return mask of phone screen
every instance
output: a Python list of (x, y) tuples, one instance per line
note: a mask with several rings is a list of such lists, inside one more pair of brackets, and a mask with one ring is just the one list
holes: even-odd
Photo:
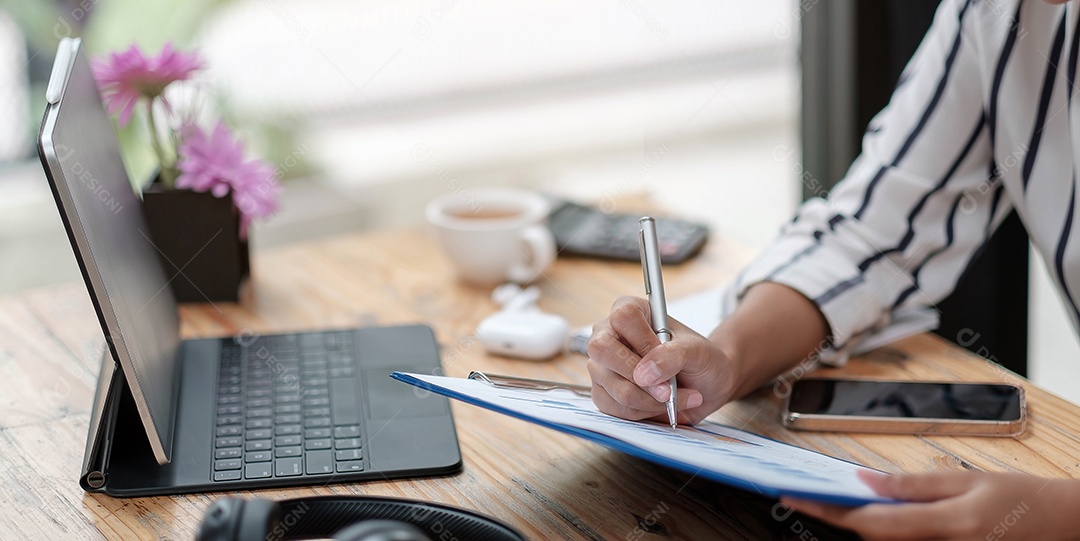
[(1021, 416), (1021, 398), (1017, 388), (1010, 385), (990, 384), (904, 382), (810, 379), (798, 381), (793, 387), (788, 409), (794, 413), (845, 416), (1000, 421), (1016, 421)]

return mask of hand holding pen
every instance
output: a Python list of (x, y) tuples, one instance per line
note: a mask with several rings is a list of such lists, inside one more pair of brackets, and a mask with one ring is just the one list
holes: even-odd
[[(694, 424), (698, 422), (732, 398), (739, 381), (731, 359), (718, 345), (672, 318), (654, 320), (650, 302), (641, 297), (622, 297), (615, 302), (608, 317), (594, 325), (588, 348), (589, 356), (588, 369), (593, 382), (592, 400), (602, 412), (632, 420), (650, 419), (670, 423), (667, 404), (672, 396), (678, 422)], [(658, 299), (656, 293), (661, 282), (654, 279), (649, 286), (652, 302), (663, 302), (662, 293)], [(663, 344), (656, 328), (666, 329), (669, 342)], [(671, 381), (677, 378), (678, 388), (672, 394)]]

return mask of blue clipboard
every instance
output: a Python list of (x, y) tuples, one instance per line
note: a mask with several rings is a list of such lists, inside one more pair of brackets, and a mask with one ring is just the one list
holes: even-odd
[[(754, 483), (746, 479), (715, 471), (659, 454), (611, 436), (574, 426), (553, 422), (510, 409), (461, 392), (434, 384), (403, 372), (393, 372), (390, 377), (421, 389), (578, 437), (644, 460), (768, 497), (777, 498), (785, 496), (847, 506), (859, 506), (872, 503), (896, 503), (895, 500), (879, 497), (849, 496), (795, 489), (777, 484)], [(811, 453), (833, 460), (865, 468), (861, 465), (767, 438), (755, 436), (782, 446), (793, 448), (805, 453)], [(727, 437), (708, 430), (709, 425), (734, 429), (718, 423), (705, 422), (696, 426), (695, 430), (723, 437)]]

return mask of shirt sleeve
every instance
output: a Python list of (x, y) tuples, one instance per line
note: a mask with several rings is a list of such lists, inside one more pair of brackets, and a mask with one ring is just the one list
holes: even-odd
[[(779, 239), (744, 270), (726, 292), (722, 312), (729, 315), (750, 286), (765, 281), (788, 285), (816, 303), (830, 326), (831, 336), (823, 351), (822, 361), (842, 365), (857, 346), (915, 312), (932, 312), (934, 304), (951, 292), (964, 270), (1011, 207), (995, 175), (982, 80), (979, 45), (971, 27), (977, 5), (971, 1), (947, 0), (940, 7), (930, 30), (906, 68), (888, 106), (873, 119), (862, 141), (862, 153), (827, 198), (813, 198), (801, 206), (794, 220), (784, 228)], [(801, 181), (812, 187), (821, 184), (804, 174)]]

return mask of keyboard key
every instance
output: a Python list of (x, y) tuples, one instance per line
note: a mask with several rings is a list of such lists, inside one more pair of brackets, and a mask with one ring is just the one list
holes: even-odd
[(241, 393), (241, 387), (238, 385), (227, 385), (223, 386), (219, 386), (219, 395), (233, 395)]
[(217, 428), (216, 433), (216, 437), (235, 436), (239, 436), (242, 432), (241, 426), (226, 426)]
[(328, 396), (328, 390), (324, 387), (319, 388), (305, 388), (304, 393), (305, 397), (324, 397)]
[(310, 475), (319, 474), (324, 474), (333, 473), (334, 470), (333, 465), (331, 451), (328, 450), (324, 451), (310, 451), (305, 453), (305, 465), (306, 473)]
[(339, 462), (345, 461), (358, 460), (363, 458), (361, 449), (348, 449), (346, 450), (339, 450), (335, 452), (335, 460)]
[(272, 473), (271, 468), (271, 463), (267, 462), (261, 463), (251, 463), (246, 465), (245, 472), (245, 478), (250, 479), (254, 479), (271, 477)]
[(230, 415), (218, 417), (217, 422), (218, 426), (238, 424), (242, 422), (241, 416), (237, 415)]
[(326, 345), (326, 349), (335, 350), (341, 348), (342, 344), (341, 335), (338, 333), (328, 333), (324, 335), (324, 342)]
[(268, 418), (259, 418), (255, 419), (248, 419), (246, 425), (248, 429), (255, 429), (268, 428), (272, 426), (272, 420)]
[(223, 396), (218, 398), (218, 405), (228, 405), (239, 404), (241, 401), (241, 397), (237, 395), (232, 395), (228, 396)]
[(298, 386), (291, 374), (289, 373), (287, 381), (277, 383), (274, 387), (274, 393), (283, 395), (288, 394), (297, 394), (299, 390)]
[[(270, 397), (271, 393), (270, 389), (249, 388), (247, 392), (247, 398), (265, 398)], [(249, 381), (249, 387), (251, 384)]]
[(314, 417), (323, 417), (330, 418), (330, 409), (327, 407), (315, 407), (304, 410), (304, 416), (309, 418)]
[(336, 368), (355, 367), (355, 360), (349, 355), (339, 354), (330, 356), (328, 360), (328, 366), (332, 368)]
[(324, 375), (317, 377), (304, 377), (301, 381), (301, 385), (306, 389), (319, 388), (323, 388), (327, 386), (328, 379)]
[(331, 449), (331, 440), (327, 439), (317, 439), (315, 440), (305, 440), (305, 449), (310, 451), (311, 450)]
[(343, 462), (339, 462), (336, 464), (337, 472), (343, 473), (352, 472), (357, 472), (365, 470), (362, 459), (357, 461)]
[(308, 407), (326, 406), (330, 404), (330, 399), (323, 397), (314, 397), (312, 398), (305, 398), (302, 402), (303, 406)]
[(246, 439), (251, 440), (270, 439), (272, 434), (271, 429), (267, 428), (265, 429), (260, 429), (250, 430), (246, 431)]
[(332, 368), (330, 371), (330, 377), (333, 378), (352, 377), (356, 374), (354, 368), (350, 366), (351, 367), (346, 367)]
[(280, 425), (275, 427), (275, 434), (280, 436), (281, 435), (286, 435), (301, 434), (301, 425)]
[(241, 477), (241, 470), (232, 470), (230, 471), (221, 471), (215, 472), (213, 477), (214, 481), (222, 481), (239, 480)]
[(267, 417), (271, 416), (271, 408), (251, 408), (247, 413), (247, 418), (256, 418)]
[(279, 436), (275, 438), (275, 446), (295, 446), (301, 444), (301, 437), (298, 435), (290, 435), (286, 436)]
[(275, 406), (273, 412), (275, 415), (292, 414), (301, 413), (301, 406), (298, 404), (287, 404), (285, 405), (281, 405)]
[(244, 457), (245, 461), (249, 463), (258, 462), (269, 462), (272, 458), (272, 453), (268, 450), (263, 451), (258, 451), (250, 452), (246, 453)]
[(279, 447), (275, 448), (275, 458), (296, 457), (302, 455), (302, 449), (298, 446), (293, 447)]
[(237, 458), (241, 456), (241, 451), (238, 447), (229, 448), (219, 449), (215, 451), (215, 459), (222, 459)]
[(355, 364), (352, 356), (350, 352), (336, 352), (329, 355), (328, 356), (330, 364), (339, 365), (351, 365)]
[(331, 435), (331, 428), (315, 428), (313, 429), (306, 429), (304, 432), (304, 437), (307, 439), (312, 439), (329, 438)]
[(245, 447), (245, 451), (257, 451), (266, 450), (270, 449), (271, 445), (270, 440), (255, 440), (246, 442)]
[(358, 448), (362, 447), (360, 438), (346, 438), (344, 439), (339, 439), (335, 440), (335, 449), (351, 449)]
[(218, 416), (233, 415), (239, 415), (241, 412), (241, 407), (238, 405), (234, 405), (230, 406), (222, 406), (218, 408), (217, 413)]
[(319, 333), (304, 333), (296, 335), (299, 349), (304, 350), (321, 350), (323, 343), (323, 335)]
[(331, 384), (332, 416), (335, 425), (358, 425), (360, 420), (359, 404), (355, 378), (333, 379)]
[(274, 397), (275, 404), (280, 404), (295, 403), (299, 401), (299, 394), (290, 394), (288, 395), (279, 395)]
[(240, 446), (241, 442), (239, 437), (224, 437), (222, 438), (217, 438), (215, 447), (219, 448), (228, 447), (236, 447)]
[(302, 460), (301, 458), (285, 458), (275, 460), (275, 477), (288, 477), (302, 475), (304, 472)]
[(256, 399), (248, 400), (247, 404), (248, 408), (255, 408), (266, 407), (271, 405), (270, 399), (265, 398)]
[(352, 438), (359, 437), (360, 433), (359, 426), (354, 425), (352, 426), (340, 426), (334, 428), (334, 438)]
[(315, 428), (326, 427), (330, 426), (330, 419), (325, 417), (315, 417), (304, 420), (304, 428)]
[(301, 422), (301, 416), (298, 414), (291, 414), (287, 415), (281, 415), (274, 418), (274, 424), (280, 425), (289, 424), (297, 424)]
[(237, 470), (241, 468), (241, 460), (237, 458), (232, 459), (216, 460), (214, 466), (214, 471), (231, 470)]

